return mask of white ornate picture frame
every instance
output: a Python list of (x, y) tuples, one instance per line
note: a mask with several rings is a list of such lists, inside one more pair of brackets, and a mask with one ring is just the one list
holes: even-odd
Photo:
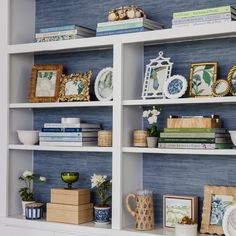
[(145, 79), (144, 80), (142, 96), (143, 99), (162, 98), (164, 98), (164, 85), (166, 81), (170, 78), (172, 70), (173, 63), (171, 61), (170, 63), (170, 58), (167, 58), (163, 57), (163, 51), (159, 52), (159, 57), (150, 61), (150, 64), (146, 65)]
[(168, 79), (164, 85), (164, 93), (166, 97), (172, 99), (176, 99), (181, 97), (186, 93), (188, 85), (188, 83), (185, 77), (180, 75), (174, 75)]
[(112, 67), (108, 67), (103, 69), (98, 73), (98, 74), (96, 78), (94, 88), (97, 99), (101, 101), (109, 101), (113, 99), (113, 69)]

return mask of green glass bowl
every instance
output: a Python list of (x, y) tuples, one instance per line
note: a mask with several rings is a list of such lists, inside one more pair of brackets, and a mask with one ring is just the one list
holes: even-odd
[(79, 173), (77, 172), (63, 172), (62, 171), (61, 176), (62, 181), (63, 181), (68, 184), (67, 188), (65, 189), (72, 189), (72, 184), (76, 182), (77, 180), (78, 182), (79, 177)]

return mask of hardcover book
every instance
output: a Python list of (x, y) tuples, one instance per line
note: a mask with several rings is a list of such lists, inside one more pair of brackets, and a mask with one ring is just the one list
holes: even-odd
[(159, 143), (158, 146), (160, 148), (178, 149), (230, 149), (232, 148), (232, 144), (221, 144), (203, 143)]

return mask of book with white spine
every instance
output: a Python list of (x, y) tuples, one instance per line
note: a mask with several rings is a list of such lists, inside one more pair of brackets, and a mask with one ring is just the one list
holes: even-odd
[(55, 123), (45, 123), (44, 126), (44, 128), (90, 128), (99, 129), (101, 128), (100, 124), (93, 124), (85, 123), (71, 124)]
[(98, 132), (40, 132), (39, 135), (39, 137), (98, 137)]
[(40, 142), (39, 145), (42, 146), (54, 146), (69, 147), (82, 147), (91, 146), (89, 147), (93, 146), (97, 146), (97, 142)]

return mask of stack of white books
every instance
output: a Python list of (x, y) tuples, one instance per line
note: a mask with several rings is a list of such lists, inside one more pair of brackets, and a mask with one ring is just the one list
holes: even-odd
[(52, 123), (45, 123), (43, 129), (42, 127), (42, 132), (39, 133), (39, 144), (43, 146), (69, 146), (73, 147), (92, 146), (97, 146), (98, 132), (99, 131), (101, 126), (98, 124), (81, 123), (75, 124)]
[(173, 13), (172, 28), (190, 27), (194, 26), (210, 24), (223, 23), (231, 22), (235, 20), (236, 20), (236, 9), (231, 6), (224, 6), (222, 7), (210, 8), (206, 9), (190, 11)]
[(64, 26), (54, 27), (45, 28), (41, 28), (39, 31), (39, 33), (36, 33), (35, 36), (36, 42), (43, 42), (58, 41), (65, 40), (82, 38), (87, 37), (91, 37), (95, 36), (95, 31), (91, 29), (82, 26), (74, 25), (68, 25)]
[(155, 21), (150, 20), (146, 18), (137, 18), (133, 19), (123, 20), (118, 21), (114, 21), (99, 23), (97, 25), (96, 36), (102, 36), (120, 34), (131, 33), (147, 31), (154, 30), (158, 30), (163, 28), (161, 24)]

